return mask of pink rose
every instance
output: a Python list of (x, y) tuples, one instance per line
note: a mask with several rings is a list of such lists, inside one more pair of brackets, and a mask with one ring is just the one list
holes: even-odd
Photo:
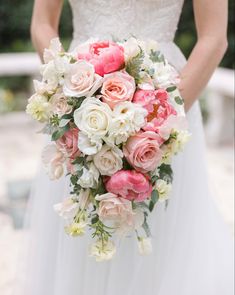
[(91, 44), (89, 47), (89, 52), (85, 53), (78, 53), (78, 59), (84, 59), (88, 61), (92, 64), (93, 64), (95, 68), (95, 72), (101, 76), (105, 76), (103, 75), (106, 74), (117, 71), (118, 70), (123, 67), (124, 63), (124, 51), (123, 47), (113, 42), (107, 41), (102, 41), (104, 42), (99, 42)]
[(142, 202), (143, 201), (151, 196), (152, 188), (152, 186), (146, 176), (134, 170), (122, 170), (117, 172), (112, 176), (110, 177), (106, 183), (106, 187), (107, 191), (122, 197), (126, 199), (131, 201), (134, 200), (138, 202)]
[(78, 156), (79, 156), (80, 152), (78, 148), (78, 135), (79, 129), (77, 128), (73, 128), (65, 132), (65, 134), (56, 142), (59, 149), (65, 153), (69, 157), (73, 159)]
[(101, 91), (102, 97), (102, 101), (106, 103), (112, 108), (117, 104), (124, 101), (131, 101), (133, 97), (135, 89), (135, 82), (134, 78), (124, 71), (122, 72), (117, 72), (110, 74), (104, 76), (103, 85)]
[(162, 152), (160, 148), (162, 141), (159, 135), (154, 132), (149, 131), (147, 132), (141, 132), (135, 135), (130, 137), (127, 141), (123, 149), (124, 154), (128, 162), (138, 171), (145, 173), (155, 170), (160, 163), (162, 158)]
[(137, 103), (141, 105), (146, 109), (147, 109), (149, 113), (147, 117), (147, 123), (146, 125), (143, 129), (147, 131), (153, 131), (157, 132), (159, 128), (165, 121), (170, 115), (176, 115), (177, 113), (172, 105), (170, 104), (168, 99), (169, 99), (167, 91), (163, 89), (160, 89), (156, 90), (138, 90), (135, 94), (133, 100), (133, 102)]
[(96, 196), (95, 199), (98, 201), (100, 201), (98, 209), (98, 213), (100, 220), (104, 222), (107, 221), (112, 221), (119, 224), (123, 223), (127, 223), (128, 225), (132, 225), (133, 221), (133, 218), (134, 214), (132, 210), (132, 205), (130, 201), (126, 199), (119, 197), (115, 194), (111, 193), (107, 193), (105, 194)]

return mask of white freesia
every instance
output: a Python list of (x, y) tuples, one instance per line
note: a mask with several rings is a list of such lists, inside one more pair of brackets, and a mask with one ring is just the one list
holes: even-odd
[(181, 151), (182, 151), (184, 147), (189, 140), (191, 135), (190, 134), (187, 130), (179, 130), (181, 131), (176, 131), (176, 139), (174, 140), (173, 141), (171, 145), (173, 146), (171, 148), (173, 153), (176, 154)]
[(116, 253), (116, 249), (115, 244), (111, 241), (105, 241), (99, 240), (97, 241), (91, 245), (89, 253), (90, 253), (90, 256), (94, 257), (98, 263), (99, 262), (109, 260), (111, 260), (115, 254)]
[(49, 95), (53, 94), (55, 91), (55, 89), (51, 87), (52, 86), (42, 81), (34, 80), (33, 81), (34, 88), (36, 93), (42, 95), (46, 94)]
[(55, 143), (47, 145), (43, 150), (42, 155), (42, 161), (51, 180), (59, 179), (63, 174), (64, 172), (64, 166), (65, 158), (63, 153), (57, 148), (57, 147)]
[(99, 170), (101, 175), (105, 175), (110, 176), (112, 175), (121, 169), (123, 164), (122, 159), (123, 155), (121, 150), (117, 147), (111, 147), (106, 144), (104, 144), (98, 153), (94, 155), (93, 160), (95, 165), (98, 169)]
[(152, 243), (150, 238), (139, 238), (138, 241), (138, 245), (139, 253), (142, 255), (150, 255), (152, 252)]
[(65, 74), (64, 79), (64, 83), (63, 90), (66, 96), (76, 97), (91, 96), (93, 95), (102, 84), (102, 77), (95, 73), (95, 70), (93, 65), (85, 61), (77, 61), (77, 62), (69, 65)]
[(51, 105), (48, 101), (47, 97), (44, 96), (39, 94), (33, 94), (28, 101), (28, 103), (26, 109), (26, 113), (30, 115), (36, 120), (42, 123), (46, 122), (48, 121), (51, 114)]
[(55, 89), (57, 88), (60, 80), (60, 77), (55, 66), (55, 64), (53, 60), (47, 64), (43, 64), (41, 67), (41, 72), (43, 79), (43, 81), (47, 83), (49, 88)]
[(138, 104), (133, 103), (128, 101), (120, 103), (114, 107), (113, 114), (114, 118), (111, 125), (110, 131), (109, 133), (111, 138), (114, 138), (115, 143), (118, 144), (127, 141), (128, 137), (135, 134), (136, 133), (144, 126), (146, 122), (145, 118), (147, 115), (147, 110)]
[(162, 179), (158, 179), (156, 182), (155, 187), (158, 192), (159, 197), (159, 201), (162, 202), (163, 202), (169, 198), (169, 195), (171, 191), (172, 187), (172, 185), (171, 184), (166, 182), (166, 181)]
[(50, 42), (49, 48), (44, 49), (43, 57), (44, 63), (49, 63), (50, 61), (55, 59), (55, 57), (59, 55), (63, 50), (62, 45), (59, 39), (60, 38), (53, 38)]
[(94, 188), (97, 186), (99, 177), (99, 172), (98, 170), (92, 162), (89, 165), (89, 169), (83, 167), (83, 173), (81, 177), (79, 179), (77, 183), (82, 187), (85, 188)]
[(102, 140), (99, 138), (94, 138), (96, 137), (91, 138), (87, 137), (89, 136), (83, 133), (84, 132), (79, 132), (78, 143), (78, 147), (81, 152), (86, 155), (93, 155), (97, 153), (102, 147)]
[(108, 132), (110, 128), (110, 124), (112, 119), (112, 112), (110, 108), (107, 104), (102, 102), (98, 99), (93, 97), (87, 97), (83, 102), (79, 108), (74, 112), (74, 121), (77, 127), (90, 138), (103, 138)]
[(62, 202), (54, 205), (53, 207), (55, 211), (58, 215), (66, 220), (71, 219), (73, 219), (77, 212), (79, 207), (78, 202), (76, 202), (72, 199), (74, 198), (68, 197), (70, 198), (67, 198)]

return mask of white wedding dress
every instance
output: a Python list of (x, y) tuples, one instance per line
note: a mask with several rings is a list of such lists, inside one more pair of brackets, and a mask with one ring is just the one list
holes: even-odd
[[(160, 203), (155, 209), (151, 217), (152, 238), (154, 251), (151, 256), (143, 257), (138, 255), (135, 235), (123, 239), (118, 246), (117, 256), (112, 261), (100, 263), (95, 262), (93, 258), (88, 257), (87, 252), (89, 237), (77, 238), (68, 237), (64, 232), (62, 219), (53, 212), (53, 204), (59, 202), (69, 194), (68, 177), (54, 182), (50, 181), (43, 170), (38, 174), (30, 203), (29, 218), (32, 232), (30, 236), (30, 248), (26, 250), (29, 260), (26, 276), (26, 284), (21, 294), (26, 295), (205, 295), (233, 295), (233, 257), (232, 240), (215, 207), (209, 195), (205, 162), (205, 152), (204, 139), (201, 116), (198, 103), (195, 103), (191, 110), (187, 113), (192, 137), (184, 152), (175, 158), (173, 165), (174, 169), (174, 178), (173, 191), (167, 211)], [(161, 49), (170, 62), (180, 71), (187, 61), (173, 41), (184, 0), (71, 0), (74, 28), (74, 37), (71, 48), (90, 37), (110, 38), (114, 36), (122, 39), (131, 35), (145, 39), (151, 38), (157, 40)]]

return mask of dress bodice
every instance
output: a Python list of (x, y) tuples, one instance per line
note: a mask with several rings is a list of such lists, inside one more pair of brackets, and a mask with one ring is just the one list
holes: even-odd
[(83, 41), (91, 37), (107, 38), (114, 37), (118, 39), (122, 39), (133, 35), (139, 38), (151, 38), (161, 42), (168, 42), (173, 41), (181, 12), (184, 0), (101, 0), (70, 0), (73, 13), (74, 39), (81, 41)]

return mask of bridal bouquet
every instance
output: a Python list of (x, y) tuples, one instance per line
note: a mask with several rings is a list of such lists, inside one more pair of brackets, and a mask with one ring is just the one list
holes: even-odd
[(35, 92), (29, 100), (26, 111), (35, 119), (44, 124), (42, 132), (51, 135), (51, 142), (43, 149), (42, 160), (51, 179), (58, 179), (65, 174), (70, 177), (71, 194), (61, 203), (54, 205), (54, 209), (65, 221), (65, 232), (71, 236), (82, 236), (88, 228), (94, 241), (90, 246), (89, 253), (98, 261), (111, 259), (116, 252), (115, 237), (123, 237), (135, 231), (140, 254), (148, 254), (151, 250), (151, 234), (147, 219), (157, 202), (168, 202), (173, 177), (171, 166), (171, 158), (181, 150), (189, 137), (184, 110), (184, 103), (177, 88), (179, 81), (177, 72), (167, 61), (158, 49), (158, 45), (153, 41), (141, 41), (133, 37), (123, 42), (117, 43), (109, 41), (89, 40), (71, 52), (64, 52), (58, 39), (52, 39), (50, 47), (44, 51), (44, 63), (41, 68), (42, 81), (34, 81)]

